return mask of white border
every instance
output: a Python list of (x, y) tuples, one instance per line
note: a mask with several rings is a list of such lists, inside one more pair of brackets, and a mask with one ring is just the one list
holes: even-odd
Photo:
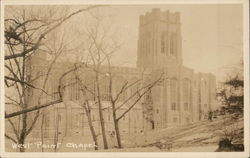
[[(1, 121), (0, 126), (0, 156), (7, 157), (84, 157), (138, 157), (205, 157), (228, 157), (232, 158), (239, 157), (249, 157), (249, 104), (249, 1), (247, 0), (182, 0), (142, 0), (126, 0), (128, 1), (120, 0), (70, 0), (45, 0), (41, 1), (35, 0), (2, 0), (1, 3), (1, 38), (0, 68), (0, 91), (1, 89), (0, 98), (0, 111)], [(66, 152), (51, 153), (41, 152), (37, 152), (31, 153), (27, 152), (23, 153), (15, 153), (5, 152), (4, 141), (1, 140), (5, 140), (4, 137), (4, 72), (4, 47), (4, 33), (4, 6), (7, 5), (62, 5), (97, 4), (126, 4), (130, 5), (151, 4), (170, 4), (175, 4), (236, 4), (236, 3), (244, 5), (243, 13), (244, 29), (243, 35), (244, 41), (243, 40), (244, 50), (244, 97), (244, 136), (245, 152), (178, 152), (114, 152), (88, 152), (84, 153)]]
[(226, 4), (247, 3), (246, 0), (52, 0), (54, 1), (50, 0), (2, 0), (2, 4), (7, 5), (61, 5), (65, 4), (66, 5), (93, 4), (111, 4), (115, 5), (124, 4), (134, 5), (139, 4), (137, 5), (148, 4)]

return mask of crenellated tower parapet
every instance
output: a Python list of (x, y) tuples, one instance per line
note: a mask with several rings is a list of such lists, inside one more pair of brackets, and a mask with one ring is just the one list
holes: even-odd
[(137, 62), (137, 67), (150, 68), (159, 68), (168, 67), (168, 65), (182, 65), (182, 60), (181, 39), (181, 35), (180, 12), (175, 12), (173, 13), (167, 10), (163, 12), (159, 9), (155, 8), (152, 11), (140, 16), (139, 33), (138, 48), (137, 53), (138, 51)]

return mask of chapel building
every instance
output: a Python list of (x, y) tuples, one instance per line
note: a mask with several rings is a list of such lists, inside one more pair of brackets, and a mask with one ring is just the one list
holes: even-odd
[[(114, 93), (118, 91), (124, 82), (132, 82), (141, 78), (142, 73), (144, 73), (145, 83), (155, 80), (160, 76), (163, 75), (164, 80), (159, 83), (138, 102), (125, 117), (121, 119), (120, 126), (121, 134), (126, 133), (134, 133), (182, 125), (202, 120), (207, 113), (215, 107), (216, 80), (214, 75), (210, 73), (195, 73), (193, 69), (183, 66), (182, 51), (182, 43), (180, 15), (178, 12), (162, 11), (159, 9), (153, 9), (152, 11), (140, 16), (139, 21), (139, 34), (137, 54), (137, 63), (135, 68), (121, 67), (112, 67), (116, 74), (114, 85)], [(75, 84), (75, 79), (72, 75), (67, 77), (67, 83), (73, 85), (66, 88), (63, 98), (65, 102), (43, 109), (45, 116), (38, 119), (44, 119), (44, 136), (49, 138), (54, 136), (55, 128), (55, 121), (58, 120), (60, 133), (70, 137), (80, 135), (90, 135), (86, 114), (81, 104), (81, 89), (79, 84)], [(108, 90), (107, 90), (109, 82), (105, 78), (102, 82), (101, 95), (104, 111), (104, 118), (107, 132), (114, 131), (113, 123)], [(53, 68), (48, 83), (48, 91), (52, 94), (57, 90), (59, 77), (65, 72), (69, 70), (76, 63), (68, 62), (58, 62)], [(47, 65), (46, 56), (42, 53), (36, 53), (40, 55), (34, 55), (30, 61), (31, 66), (29, 70), (32, 77), (44, 72)], [(95, 90), (94, 82), (95, 74), (89, 69), (82, 71), (82, 77), (87, 85), (92, 85)], [(101, 132), (97, 106), (92, 105), (92, 117), (97, 134)], [(145, 108), (149, 103), (152, 108), (152, 117), (150, 121), (145, 117)], [(30, 90), (29, 102), (32, 106), (37, 100), (38, 94)], [(129, 96), (133, 93), (134, 89), (132, 88), (122, 95), (120, 101), (121, 104)], [(51, 96), (44, 95), (43, 102), (56, 100), (58, 96), (55, 94)], [(32, 132), (33, 137), (37, 137), (41, 131), (40, 127), (36, 127)], [(118, 113), (121, 113), (129, 107), (129, 103), (120, 109)], [(38, 87), (41, 86), (43, 79), (38, 79), (35, 83)], [(107, 70), (106, 66), (101, 67), (104, 75)], [(95, 98), (90, 96), (89, 101), (94, 104)]]

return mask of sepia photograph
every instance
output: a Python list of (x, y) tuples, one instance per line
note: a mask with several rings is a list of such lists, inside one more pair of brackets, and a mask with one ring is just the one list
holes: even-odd
[(139, 1), (138, 3), (127, 2), (120, 3), (116, 2), (74, 3), (37, 3), (33, 1), (15, 2), (2, 1), (1, 8), (1, 82), (1, 155), (18, 157), (25, 153), (31, 156), (40, 153), (59, 154), (64, 157), (69, 153), (77, 154), (83, 156), (98, 153), (103, 157), (108, 153), (133, 154), (150, 155), (165, 157), (169, 154), (174, 153), (184, 157), (196, 152), (200, 155), (204, 152), (219, 156), (223, 153), (230, 157), (230, 153), (243, 157), (249, 157), (249, 61), (248, 48), (249, 40), (246, 36), (246, 29), (248, 16), (246, 8), (247, 1), (242, 0), (229, 3), (168, 3), (164, 1), (156, 3)]

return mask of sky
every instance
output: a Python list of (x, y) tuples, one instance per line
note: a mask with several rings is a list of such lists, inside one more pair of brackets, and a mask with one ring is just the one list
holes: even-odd
[(118, 25), (124, 34), (126, 43), (120, 50), (119, 58), (124, 60), (128, 66), (135, 66), (136, 61), (139, 20), (139, 16), (151, 11), (154, 8), (159, 8), (163, 11), (168, 10), (172, 12), (180, 12), (181, 18), (182, 49), (183, 61), (183, 65), (193, 69), (197, 72), (210, 72), (216, 75), (218, 81), (223, 80), (226, 74), (225, 72), (227, 67), (238, 64), (242, 57), (243, 53), (243, 21), (242, 6), (233, 4), (221, 5), (207, 5), (190, 4), (188, 5), (163, 5), (125, 6), (113, 6), (103, 9), (113, 17), (114, 24)]
[[(163, 11), (169, 10), (171, 12), (180, 12), (181, 20), (182, 49), (183, 65), (193, 69), (197, 72), (209, 72), (215, 74), (217, 78), (217, 81), (223, 81), (225, 78), (228, 71), (228, 67), (234, 66), (238, 64), (242, 58), (243, 54), (243, 9), (241, 4), (173, 4), (175, 5), (167, 4), (162, 5), (113, 5), (102, 7), (97, 10), (100, 14), (108, 18), (110, 23), (118, 29), (120, 37), (123, 42), (121, 49), (116, 54), (114, 59), (120, 62), (125, 66), (134, 67), (136, 66), (137, 52), (137, 45), (139, 26), (139, 16), (151, 11), (154, 8), (159, 8)], [(83, 28), (87, 21), (86, 14), (80, 14), (72, 18), (71, 23), (71, 32), (75, 27), (79, 30)], [(85, 6), (71, 6), (69, 11), (78, 9)], [(68, 37), (72, 38), (72, 35)]]
[[(243, 9), (241, 4), (204, 4), (171, 5), (136, 5), (110, 6), (99, 9), (100, 13), (110, 18), (113, 24), (114, 24), (119, 28), (124, 44), (114, 58), (121, 62), (126, 66), (136, 67), (137, 51), (137, 45), (139, 26), (139, 16), (151, 11), (154, 8), (159, 8), (163, 11), (168, 10), (171, 12), (180, 12), (181, 20), (182, 49), (183, 61), (183, 65), (193, 69), (197, 72), (201, 72), (212, 73), (216, 75), (218, 81), (223, 81), (227, 75), (228, 71), (231, 71), (230, 67), (238, 65), (243, 56)], [(77, 19), (79, 22), (79, 17)]]

